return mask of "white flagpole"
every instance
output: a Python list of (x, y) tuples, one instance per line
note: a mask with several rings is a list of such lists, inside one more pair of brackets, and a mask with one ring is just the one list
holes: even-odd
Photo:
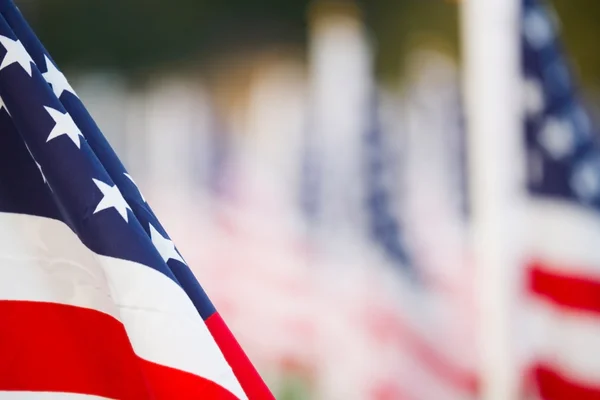
[(464, 63), (464, 78), (467, 116), (471, 198), (473, 217), (472, 229), (475, 260), (477, 264), (480, 311), (480, 343), (482, 390), (480, 398), (484, 400), (517, 400), (519, 374), (514, 342), (515, 300), (518, 286), (519, 254), (518, 225), (523, 186), (524, 158), (522, 153), (520, 47), (520, 0), (464, 0), (462, 6), (462, 24)]

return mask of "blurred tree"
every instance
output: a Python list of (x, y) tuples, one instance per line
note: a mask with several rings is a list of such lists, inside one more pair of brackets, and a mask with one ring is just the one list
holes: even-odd
[[(96, 68), (108, 67), (135, 74), (156, 66), (197, 59), (201, 61), (218, 53), (275, 43), (303, 44), (306, 39), (306, 11), (311, 0), (88, 0), (17, 0), (31, 21), (39, 35), (60, 64), (67, 67)], [(361, 0), (377, 50), (377, 72), (386, 80), (394, 80), (401, 71), (403, 55), (416, 43), (428, 42), (444, 49), (455, 56), (458, 52), (458, 0)], [(600, 26), (596, 23), (600, 15), (600, 0), (552, 0), (562, 21), (566, 47), (574, 57), (586, 84), (600, 87), (600, 54), (595, 47), (595, 39), (600, 33)]]
[(60, 64), (73, 67), (114, 68), (135, 73), (161, 64), (188, 60), (222, 51), (233, 50), (237, 47), (275, 41), (302, 42), (304, 33), (304, 13), (308, 0), (290, 0), (283, 2), (275, 0), (221, 0), (217, 1), (199, 0), (116, 0), (108, 2), (104, 0), (70, 0), (32, 1), (20, 0), (26, 3), (24, 9), (38, 34)]
[[(217, 1), (203, 0), (158, 0), (117, 0), (109, 2), (101, 0), (54, 0), (50, 1), (18, 0), (39, 35), (60, 64), (69, 67), (116, 68), (127, 72), (136, 73), (160, 64), (211, 56), (217, 53), (276, 42), (304, 43), (306, 35), (306, 13), (310, 0), (221, 0)], [(451, 37), (450, 43), (455, 43), (456, 7), (436, 1), (410, 0), (372, 0), (364, 2), (368, 21), (373, 30), (375, 42), (379, 44), (378, 70), (386, 76), (396, 76), (399, 66), (399, 55), (404, 53), (415, 30), (435, 33)]]
[(552, 1), (561, 22), (563, 39), (567, 50), (574, 60), (580, 77), (586, 86), (592, 88), (596, 91), (600, 90), (600, 52), (596, 40), (600, 35), (600, 26), (598, 22), (600, 19), (600, 1), (596, 0), (554, 0)]
[(456, 4), (437, 0), (372, 0), (367, 3), (367, 23), (371, 27), (377, 47), (377, 72), (385, 80), (395, 80), (403, 69), (404, 55), (408, 54), (415, 45), (424, 45), (435, 47), (457, 57), (458, 47), (458, 8)]

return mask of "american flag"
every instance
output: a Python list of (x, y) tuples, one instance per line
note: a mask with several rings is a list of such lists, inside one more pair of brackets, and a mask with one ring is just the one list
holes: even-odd
[(537, 390), (537, 395), (544, 399), (600, 399), (600, 313), (600, 152), (597, 135), (590, 117), (586, 111), (559, 43), (557, 21), (552, 11), (537, 0), (524, 0), (522, 14), (522, 65), (525, 82), (525, 135), (528, 166), (527, 182), (530, 201), (527, 210), (531, 231), (527, 253), (531, 258), (527, 264), (528, 292), (532, 306), (529, 357), (528, 362)]
[(157, 398), (273, 399), (271, 394), (213, 306), (135, 184), (95, 124), (76, 94), (11, 0), (0, 1), (0, 239), (0, 314), (4, 318), (0, 335), (0, 397), (41, 399), (82, 397), (132, 399)]
[(411, 265), (404, 241), (402, 227), (397, 216), (393, 214), (392, 203), (393, 199), (389, 189), (389, 155), (385, 153), (386, 144), (381, 129), (379, 110), (379, 101), (375, 95), (370, 112), (371, 121), (365, 136), (366, 192), (366, 203), (370, 232), (373, 239), (381, 248), (386, 256), (397, 266), (414, 275), (416, 271), (408, 269)]
[[(461, 231), (453, 228), (464, 219), (462, 203), (450, 206), (451, 192), (460, 192), (464, 186), (456, 178), (435, 192), (447, 207), (442, 209), (429, 201), (424, 210), (434, 215), (437, 223), (433, 229), (418, 228), (427, 235), (415, 235), (415, 227), (410, 223), (408, 203), (426, 203), (428, 196), (422, 196), (423, 192), (393, 190), (399, 186), (407, 186), (406, 180), (438, 184), (440, 174), (447, 179), (449, 170), (459, 169), (459, 139), (449, 133), (460, 133), (459, 114), (455, 105), (455, 81), (449, 76), (447, 81), (431, 79), (432, 71), (423, 66), (419, 72), (428, 71), (421, 82), (436, 82), (422, 98), (409, 97), (407, 101), (426, 105), (413, 118), (443, 121), (439, 124), (414, 124), (412, 139), (406, 126), (401, 133), (399, 121), (392, 122), (392, 112), (396, 118), (400, 104), (379, 91), (371, 104), (369, 125), (364, 137), (365, 186), (366, 210), (369, 232), (381, 265), (369, 265), (370, 269), (377, 272), (370, 291), (364, 322), (374, 349), (379, 351), (380, 372), (371, 379), (371, 399), (475, 399), (479, 393), (473, 354), (469, 341), (471, 335), (464, 335), (470, 328), (475, 314), (467, 287), (471, 275), (462, 256)], [(426, 172), (417, 165), (410, 165), (433, 145), (441, 151), (430, 153)], [(401, 142), (402, 148), (392, 148), (391, 141)], [(437, 59), (427, 66), (440, 68)], [(439, 331), (444, 331), (444, 341), (439, 341)], [(411, 83), (418, 88), (424, 87), (415, 80)], [(417, 219), (414, 223), (423, 225), (423, 219)], [(403, 163), (396, 166), (394, 162), (401, 158)], [(427, 255), (418, 250), (425, 246)], [(394, 177), (394, 169), (400, 170)], [(414, 90), (421, 94), (425, 90)], [(427, 256), (435, 252), (436, 257)]]

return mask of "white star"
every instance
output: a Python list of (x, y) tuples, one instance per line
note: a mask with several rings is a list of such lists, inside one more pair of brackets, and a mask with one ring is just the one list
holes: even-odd
[(114, 208), (123, 218), (128, 223), (128, 216), (127, 209), (131, 209), (116, 185), (111, 186), (97, 179), (93, 179), (94, 182), (103, 195), (102, 199), (99, 203), (94, 211), (94, 215), (99, 212), (110, 208)]
[(7, 112), (10, 117), (10, 111), (9, 113), (8, 109), (5, 104), (2, 98), (0, 98), (0, 112), (3, 109)]
[(536, 116), (540, 114), (543, 110), (545, 106), (543, 90), (539, 80), (529, 78), (525, 80), (524, 87), (524, 102), (525, 110), (528, 116)]
[(600, 159), (592, 159), (583, 162), (576, 166), (576, 167), (571, 178), (571, 186), (578, 196), (584, 201), (588, 202), (596, 200), (600, 193)]
[(125, 173), (124, 174), (136, 187), (143, 202), (146, 202), (146, 200), (141, 192), (139, 188), (133, 179), (129, 174)]
[(66, 91), (71, 93), (77, 97), (77, 95), (72, 87), (68, 82), (66, 78), (62, 72), (58, 70), (52, 61), (45, 54), (45, 59), (47, 72), (42, 74), (46, 81), (51, 85), (54, 92), (58, 99), (64, 91)]
[(69, 113), (63, 113), (50, 107), (45, 106), (45, 108), (55, 122), (55, 125), (47, 138), (47, 142), (53, 139), (62, 135), (66, 135), (75, 143), (78, 148), (80, 148), (81, 144), (79, 137), (83, 135), (73, 120)]
[(14, 40), (8, 37), (0, 35), (0, 44), (5, 48), (7, 52), (2, 61), (0, 65), (0, 70), (2, 70), (10, 65), (17, 63), (32, 77), (32, 68), (31, 64), (34, 62), (29, 54), (22, 44), (19, 40)]
[(525, 15), (524, 26), (524, 35), (531, 46), (535, 49), (540, 49), (548, 44), (554, 37), (554, 28), (551, 19), (546, 14), (540, 10), (532, 10)]
[(170, 259), (177, 260), (185, 264), (185, 263), (181, 256), (176, 249), (172, 241), (164, 237), (149, 223), (150, 233), (152, 242), (166, 263)]
[(551, 117), (545, 123), (540, 134), (539, 139), (540, 142), (544, 147), (548, 154), (556, 160), (563, 158), (571, 154), (575, 147), (575, 139), (571, 123), (566, 120), (561, 120)]

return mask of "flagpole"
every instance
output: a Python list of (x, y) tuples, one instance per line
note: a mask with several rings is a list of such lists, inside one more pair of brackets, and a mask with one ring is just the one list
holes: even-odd
[(512, 332), (514, 316), (519, 260), (518, 240), (519, 200), (522, 196), (523, 161), (520, 109), (520, 50), (519, 33), (520, 0), (465, 0), (462, 5), (462, 34), (464, 58), (464, 79), (468, 134), (469, 174), (471, 191), (473, 247), (477, 271), (478, 300), (480, 305), (479, 331), (481, 362), (481, 400), (512, 400), (518, 397), (519, 376)]

